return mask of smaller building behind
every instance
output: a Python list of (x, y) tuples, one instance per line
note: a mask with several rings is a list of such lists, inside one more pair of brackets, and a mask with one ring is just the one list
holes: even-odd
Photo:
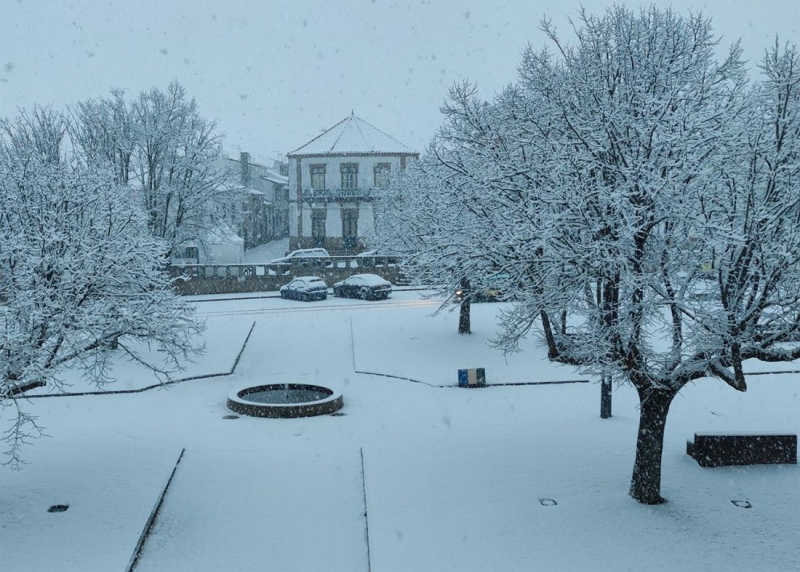
[(275, 239), (286, 237), (289, 233), (289, 208), (287, 164), (277, 160), (272, 161), (272, 167), (253, 161), (249, 153), (241, 151), (239, 159), (228, 158), (227, 167), (231, 169), (243, 188), (245, 194), (236, 225), (243, 240), (245, 249), (249, 249)]

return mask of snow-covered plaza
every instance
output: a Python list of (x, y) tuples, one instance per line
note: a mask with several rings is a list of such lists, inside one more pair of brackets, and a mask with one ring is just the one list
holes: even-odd
[[(228, 373), (250, 334), (234, 372), (135, 393), (36, 398), (20, 404), (45, 426), (48, 435), (22, 450), (28, 464), (20, 471), (0, 469), (4, 489), (0, 503), (0, 569), (7, 571), (124, 571), (129, 564), (143, 529), (181, 453), (185, 451), (135, 569), (139, 571), (347, 571), (397, 572), (573, 570), (612, 571), (787, 571), (800, 569), (800, 467), (787, 465), (705, 469), (685, 454), (685, 443), (698, 431), (800, 433), (800, 373), (748, 376), (749, 392), (739, 393), (717, 380), (703, 380), (683, 390), (673, 405), (667, 428), (663, 464), (663, 493), (670, 502), (656, 507), (640, 505), (628, 495), (638, 424), (637, 397), (629, 386), (614, 389), (614, 418), (599, 418), (600, 389), (596, 382), (537, 385), (530, 382), (587, 380), (578, 370), (549, 363), (533, 339), (508, 358), (486, 344), (493, 335), (498, 304), (473, 305), (473, 336), (456, 335), (457, 312), (429, 317), (439, 303), (412, 291), (395, 293), (386, 303), (333, 299), (316, 303), (289, 302), (276, 297), (198, 302), (198, 314), (207, 319), (206, 352), (180, 376)], [(237, 387), (274, 382), (317, 382), (343, 391), (345, 406), (338, 415), (298, 419), (227, 418), (226, 396)], [(137, 389), (157, 382), (151, 374), (124, 362), (114, 370), (118, 380), (107, 391)], [(488, 383), (519, 384), (479, 389), (456, 389), (456, 369), (485, 366)], [(774, 371), (800, 369), (796, 364), (769, 364)], [(90, 390), (74, 378), (72, 393)], [(66, 512), (47, 513), (56, 504), (70, 505)], [(750, 364), (749, 372), (763, 371), (766, 365)]]

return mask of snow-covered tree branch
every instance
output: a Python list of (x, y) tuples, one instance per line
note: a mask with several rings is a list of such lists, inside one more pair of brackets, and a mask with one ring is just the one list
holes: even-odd
[(88, 162), (111, 166), (119, 183), (137, 191), (147, 215), (148, 226), (153, 234), (164, 241), (170, 254), (188, 241), (204, 246), (205, 241), (216, 233), (224, 232), (226, 217), (232, 216), (232, 209), (240, 199), (237, 188), (223, 160), (221, 137), (214, 122), (201, 117), (194, 99), (189, 99), (183, 87), (173, 81), (165, 91), (155, 88), (143, 92), (130, 103), (121, 91), (113, 90), (110, 98), (91, 99), (80, 103), (72, 110), (75, 125), (74, 138), (78, 150)]
[[(630, 494), (642, 503), (659, 503), (664, 427), (671, 402), (685, 384), (706, 377), (719, 378), (741, 392), (746, 389), (743, 363), (749, 359), (774, 361), (797, 359), (800, 309), (800, 178), (800, 73), (796, 49), (775, 44), (762, 64), (764, 80), (750, 86), (737, 44), (719, 61), (710, 22), (701, 16), (685, 17), (653, 7), (634, 13), (618, 6), (598, 17), (582, 11), (572, 44), (564, 41), (546, 21), (542, 26), (555, 47), (554, 52), (525, 50), (518, 81), (490, 102), (482, 102), (469, 86), (455, 86), (444, 109), (445, 123), (429, 149), (423, 181), (402, 186), (404, 211), (394, 233), (415, 236), (406, 240), (426, 267), (457, 259), (460, 275), (483, 276), (490, 271), (502, 276), (502, 290), (516, 301), (503, 315), (495, 343), (506, 351), (514, 351), (520, 339), (533, 332), (545, 342), (550, 359), (633, 384), (640, 396), (641, 418)], [(446, 221), (464, 220), (460, 235), (470, 237), (447, 250), (450, 231), (436, 232)], [(429, 283), (445, 285), (440, 276)]]
[[(46, 383), (60, 388), (59, 374), (66, 366), (81, 368), (88, 379), (99, 385), (111, 381), (108, 368), (113, 349), (118, 346), (159, 373), (180, 368), (180, 360), (199, 350), (192, 337), (203, 327), (193, 320), (191, 307), (175, 295), (164, 267), (164, 245), (148, 231), (146, 217), (136, 199), (122, 190), (112, 171), (103, 166), (69, 159), (63, 139), (68, 130), (68, 120), (53, 110), (38, 108), (11, 121), (2, 122), (0, 141), (0, 292), (5, 302), (0, 308), (0, 405), (12, 424), (6, 434), (11, 462), (19, 462), (20, 447), (38, 429), (33, 418), (25, 413), (17, 398), (27, 388)], [(150, 363), (141, 356), (136, 341), (155, 346), (162, 351), (163, 363)]]

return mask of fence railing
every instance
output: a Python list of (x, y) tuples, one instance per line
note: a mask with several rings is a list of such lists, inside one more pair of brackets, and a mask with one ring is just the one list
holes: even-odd
[(377, 274), (394, 283), (401, 275), (397, 257), (381, 256), (334, 256), (317, 258), (297, 258), (289, 263), (239, 264), (196, 264), (170, 266), (170, 273), (176, 279), (175, 284), (181, 294), (213, 294), (266, 291), (274, 291), (298, 276), (314, 275), (324, 279), (330, 285), (357, 273), (370, 273)]

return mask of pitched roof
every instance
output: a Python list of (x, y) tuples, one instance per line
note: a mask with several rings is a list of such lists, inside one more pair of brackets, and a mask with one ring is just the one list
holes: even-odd
[(262, 176), (267, 180), (273, 183), (281, 185), (288, 185), (288, 177), (284, 176), (272, 169), (266, 167), (266, 174)]
[(384, 132), (352, 114), (347, 117), (306, 144), (288, 154), (289, 156), (296, 155), (336, 155), (359, 154), (416, 154), (415, 152)]

